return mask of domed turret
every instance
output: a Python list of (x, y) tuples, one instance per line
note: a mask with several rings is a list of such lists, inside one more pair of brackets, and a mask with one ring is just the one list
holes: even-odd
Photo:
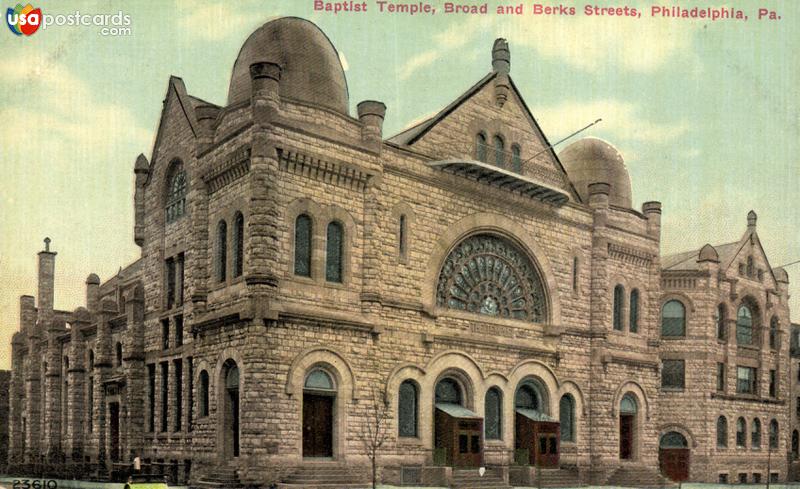
[(719, 257), (718, 253), (714, 247), (709, 244), (705, 244), (701, 249), (698, 257), (697, 262), (705, 262), (707, 261), (719, 263)]
[(611, 187), (609, 198), (611, 205), (628, 208), (632, 208), (632, 198), (630, 177), (622, 157), (618, 151), (610, 144), (600, 139), (592, 137), (588, 137), (578, 140), (567, 147), (558, 155), (569, 177), (581, 198), (584, 202), (588, 201), (588, 188), (589, 184), (601, 182), (608, 183)]
[(228, 95), (228, 105), (250, 100), (251, 88), (250, 65), (257, 62), (271, 62), (280, 65), (282, 69), (280, 88), (280, 96), (314, 104), (348, 115), (349, 99), (347, 85), (343, 69), (337, 51), (326, 35), (312, 22), (294, 17), (283, 17), (269, 21), (252, 33), (243, 45), (234, 64)]

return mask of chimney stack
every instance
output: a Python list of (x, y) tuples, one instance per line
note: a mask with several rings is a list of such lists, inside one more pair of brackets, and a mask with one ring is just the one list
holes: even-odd
[(86, 278), (86, 307), (91, 313), (97, 312), (98, 308), (100, 281), (99, 276), (93, 273)]
[(40, 323), (44, 325), (45, 329), (53, 319), (54, 315), (54, 284), (55, 260), (56, 252), (50, 251), (50, 238), (44, 238), (45, 249), (38, 253), (39, 260), (38, 269), (38, 318)]
[(386, 105), (379, 101), (367, 100), (359, 103), (357, 107), (358, 118), (362, 124), (362, 141), (372, 146), (376, 146), (379, 151), (382, 140), (382, 127), (386, 111)]
[(642, 212), (648, 220), (647, 230), (650, 235), (657, 238), (660, 238), (661, 217), (661, 213), (662, 203), (655, 201), (644, 202), (642, 206)]
[(252, 108), (255, 121), (261, 123), (268, 123), (274, 119), (277, 115), (280, 99), (279, 91), (282, 69), (279, 64), (271, 62), (258, 62), (250, 65), (250, 72), (252, 87)]

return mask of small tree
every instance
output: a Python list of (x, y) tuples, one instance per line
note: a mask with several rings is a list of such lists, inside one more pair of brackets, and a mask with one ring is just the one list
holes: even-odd
[(374, 388), (371, 402), (367, 409), (365, 420), (360, 433), (360, 438), (363, 444), (364, 449), (371, 463), (372, 477), (372, 488), (375, 489), (377, 484), (377, 461), (379, 453), (389, 435), (388, 420), (390, 415), (389, 408), (389, 403), (385, 392), (378, 388)]

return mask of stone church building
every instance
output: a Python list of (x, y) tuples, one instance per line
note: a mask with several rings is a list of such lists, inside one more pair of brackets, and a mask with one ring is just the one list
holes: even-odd
[(147, 469), (208, 487), (279, 482), (286, 488), (331, 481), (342, 487), (369, 480), (369, 443), (385, 437), (377, 453), (381, 479), (394, 484), (468, 486), (483, 466), (493, 486), (584, 483), (641, 485), (673, 480), (748, 482), (784, 480), (797, 444), (789, 442), (790, 400), (788, 275), (770, 265), (761, 245), (755, 212), (742, 219), (741, 240), (661, 257), (662, 226), (660, 202), (633, 207), (630, 178), (620, 152), (597, 138), (579, 139), (556, 154), (512, 78), (509, 45), (499, 38), (491, 49), (491, 70), (436, 115), (390, 138), (382, 134), (386, 105), (367, 99), (350, 115), (347, 83), (336, 49), (322, 31), (306, 19), (282, 18), (265, 23), (246, 40), (233, 66), (227, 103), (220, 107), (189, 94), (180, 78), (170, 78), (152, 155), (135, 160), (134, 237), (142, 257), (106, 282), (88, 275), (85, 306), (65, 312), (53, 309), (55, 253), (48, 242), (39, 255), (38, 297), (20, 298), (20, 331), (13, 337), (9, 463), (81, 463), (100, 471), (123, 469), (139, 456)]

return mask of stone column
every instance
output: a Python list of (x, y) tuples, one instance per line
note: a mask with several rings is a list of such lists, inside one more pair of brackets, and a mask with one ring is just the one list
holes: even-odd
[(91, 323), (91, 316), (85, 308), (78, 308), (73, 314), (69, 349), (70, 367), (67, 372), (68, 385), (67, 394), (67, 412), (66, 423), (67, 423), (64, 449), (67, 456), (74, 462), (82, 461), (85, 443), (84, 420), (86, 415), (85, 396), (86, 385), (85, 344), (81, 331)]

